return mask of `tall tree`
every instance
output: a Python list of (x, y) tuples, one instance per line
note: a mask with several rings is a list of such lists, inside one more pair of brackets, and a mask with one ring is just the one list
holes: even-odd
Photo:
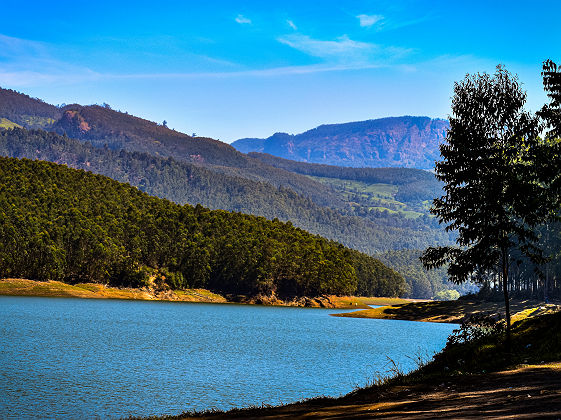
[[(561, 205), (559, 201), (561, 189), (561, 171), (559, 171), (561, 156), (561, 70), (556, 63), (549, 59), (543, 62), (542, 73), (544, 89), (549, 99), (549, 103), (544, 105), (537, 115), (542, 119), (545, 137), (540, 147), (536, 149), (535, 153), (540, 162), (540, 181), (547, 189), (550, 202), (551, 214), (542, 231), (544, 238), (544, 244), (548, 257), (553, 258), (555, 254), (559, 254), (558, 246), (552, 247), (551, 234), (555, 235), (559, 225), (554, 225), (553, 233), (549, 221), (554, 220), (560, 221), (559, 209)], [(548, 303), (549, 279), (549, 260), (544, 271), (544, 301)]]
[(546, 137), (551, 138), (557, 138), (561, 137), (561, 68), (558, 68), (557, 64), (551, 60), (547, 59), (543, 64), (542, 73), (544, 89), (547, 95), (550, 100), (549, 104), (544, 105), (538, 114), (545, 122), (547, 131), (546, 133)]
[(448, 230), (458, 230), (457, 247), (440, 247), (427, 249), (421, 259), (426, 268), (438, 267), (448, 263), (448, 273), (451, 281), (461, 283), (471, 278), (479, 271), (498, 269), (501, 275), (505, 304), (508, 340), (510, 340), (510, 313), (508, 287), (508, 276), (512, 250), (517, 248), (535, 260), (539, 257), (539, 250), (535, 245), (537, 238), (532, 227), (536, 225), (542, 216), (538, 199), (542, 194), (542, 186), (535, 181), (535, 168), (532, 161), (534, 147), (539, 143), (537, 118), (524, 111), (526, 95), (522, 90), (516, 76), (511, 75), (504, 67), (498, 66), (494, 75), (482, 74), (468, 75), (461, 81), (455, 83), (450, 126), (446, 139), (440, 149), (443, 160), (436, 163), (436, 176), (445, 183), (445, 195), (434, 200), (431, 211)]

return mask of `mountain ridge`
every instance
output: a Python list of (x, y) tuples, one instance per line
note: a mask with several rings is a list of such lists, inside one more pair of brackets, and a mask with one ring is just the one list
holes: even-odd
[(447, 120), (413, 116), (400, 116), (337, 124), (325, 124), (299, 134), (276, 133), (266, 139), (246, 138), (234, 141), (230, 144), (243, 153), (265, 153), (286, 159), (302, 162), (352, 167), (404, 167), (431, 170), (434, 166), (434, 162), (440, 157), (439, 146), (444, 139), (449, 125)]

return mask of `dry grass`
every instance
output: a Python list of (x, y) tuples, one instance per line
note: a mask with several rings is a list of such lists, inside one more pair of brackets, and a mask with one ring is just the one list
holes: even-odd
[(369, 308), (368, 304), (364, 302), (364, 298), (351, 296), (327, 296), (328, 300), (333, 306), (333, 308), (344, 309), (364, 309)]
[(419, 301), (423, 301), (425, 300), (409, 299), (398, 298), (388, 297), (359, 297), (360, 301), (367, 305), (378, 305), (382, 306), (402, 304)]
[(66, 297), (108, 299), (143, 300), (160, 300), (194, 302), (209, 302), (222, 303), (227, 301), (224, 297), (203, 289), (194, 289), (172, 292), (164, 294), (156, 294), (146, 290), (130, 288), (120, 288), (108, 287), (104, 285), (91, 283), (71, 285), (55, 281), (40, 282), (26, 279), (2, 279), (0, 282), (0, 295), (21, 296), (58, 297)]

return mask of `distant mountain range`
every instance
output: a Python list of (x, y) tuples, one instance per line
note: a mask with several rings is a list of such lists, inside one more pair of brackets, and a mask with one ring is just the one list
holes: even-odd
[(450, 124), (446, 120), (424, 117), (402, 116), (339, 124), (323, 125), (295, 136), (284, 133), (277, 133), (267, 139), (245, 138), (233, 142), (232, 146), (243, 153), (260, 152), (296, 161), (351, 167), (402, 167), (432, 170), (440, 155), (439, 146), (444, 140)]

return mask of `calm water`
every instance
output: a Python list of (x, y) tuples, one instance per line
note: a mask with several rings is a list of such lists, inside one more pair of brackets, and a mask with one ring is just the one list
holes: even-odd
[(442, 348), (454, 325), (382, 320), (370, 320), (332, 317), (327, 314), (341, 311), (320, 309), (125, 301), (14, 297), (0, 297), (0, 418), (69, 418), (124, 417), (132, 415), (178, 414), (184, 410), (284, 403), (319, 395), (337, 396), (352, 391), (354, 387), (364, 385), (378, 373), (387, 372), (387, 356), (391, 356), (405, 371), (415, 366), (408, 357), (418, 353), (432, 353)]

